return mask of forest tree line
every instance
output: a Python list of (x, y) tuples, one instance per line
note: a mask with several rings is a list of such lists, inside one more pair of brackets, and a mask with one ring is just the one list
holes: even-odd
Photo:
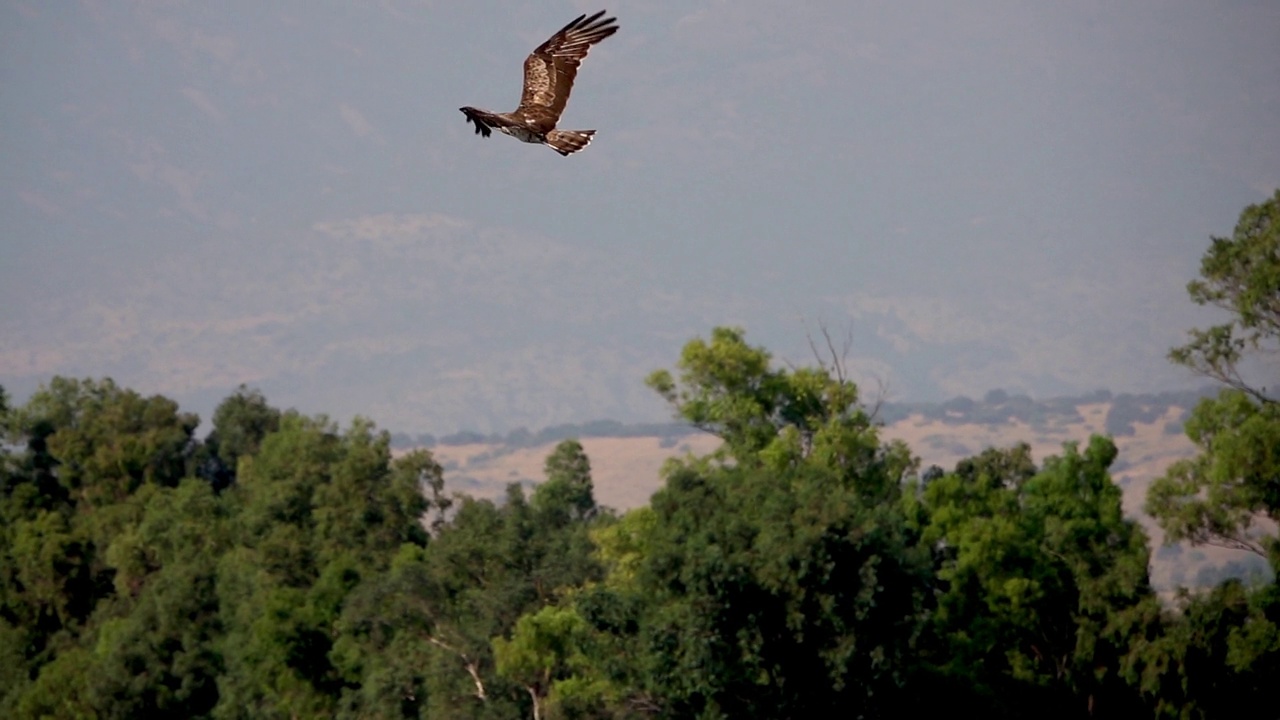
[[(909, 446), (885, 440), (835, 354), (810, 367), (780, 367), (736, 329), (718, 328), (686, 345), (675, 365), (646, 379), (682, 421), (724, 440), (714, 453), (671, 460), (650, 505), (620, 515), (595, 503), (589, 461), (577, 440), (564, 439), (546, 459), (546, 481), (527, 492), (515, 483), (499, 503), (449, 491), (441, 466), (425, 448), (393, 457), (389, 433), (358, 417), (347, 426), (273, 407), (258, 391), (241, 388), (216, 407), (208, 436), (196, 438), (197, 418), (163, 396), (144, 396), (106, 380), (53, 379), (19, 407), (0, 399), (5, 444), (0, 452), (0, 716), (16, 718), (584, 718), (889, 717), (970, 710), (991, 717), (1225, 717), (1272, 712), (1280, 661), (1280, 597), (1274, 582), (1250, 587), (1236, 580), (1162, 601), (1150, 585), (1148, 537), (1121, 509), (1119, 488), (1110, 476), (1116, 445), (1103, 435), (1036, 462), (1025, 445), (987, 450), (948, 469), (920, 467)], [(1171, 540), (1239, 548), (1280, 566), (1280, 543), (1260, 518), (1280, 518), (1280, 412), (1272, 386), (1250, 381), (1251, 357), (1267, 358), (1280, 341), (1280, 198), (1244, 210), (1232, 238), (1215, 238), (1189, 291), (1193, 301), (1228, 308), (1230, 322), (1192, 333), (1170, 358), (1224, 384), (1222, 392), (1199, 403), (1184, 424), (1199, 452), (1153, 483), (1146, 507)]]

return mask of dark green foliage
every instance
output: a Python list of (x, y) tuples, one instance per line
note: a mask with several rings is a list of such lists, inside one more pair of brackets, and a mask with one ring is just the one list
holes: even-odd
[(172, 487), (185, 475), (192, 445), (192, 434), (199, 420), (192, 414), (180, 414), (175, 402), (159, 396), (145, 398), (129, 390), (120, 389), (111, 381), (74, 380), (57, 378), (38, 392), (18, 412), (12, 429), (22, 437), (39, 441), (58, 483), (79, 503), (102, 506), (119, 503), (145, 483)]
[[(392, 460), (387, 436), (359, 419), (344, 433), (326, 421), (273, 411), (259, 394), (242, 390), (219, 406), (210, 440), (202, 445), (191, 436), (198, 421), (165, 398), (143, 398), (110, 382), (55, 379), (21, 408), (1, 410), (10, 443), (2, 448), (0, 514), (0, 655), (5, 661), (0, 707), (5, 717), (255, 717), (323, 715), (351, 708), (349, 682), (330, 657), (346, 598), (365, 580), (385, 571), (401, 547), (422, 548), (428, 539), (422, 516), (443, 491), (439, 467), (423, 452)], [(242, 470), (235, 486), (220, 482), (203, 461), (229, 462)]]
[(556, 526), (566, 526), (573, 520), (590, 520), (596, 512), (589, 460), (578, 440), (563, 440), (546, 459), (545, 470), (547, 481), (537, 488), (533, 497), (533, 504), (541, 515)]
[(279, 428), (281, 412), (269, 406), (261, 392), (241, 385), (233, 395), (228, 397), (215, 409), (212, 430), (196, 454), (197, 472), (217, 489), (222, 489), (235, 481), (239, 458), (256, 454), (264, 438)]
[(1256, 715), (1273, 697), (1276, 673), (1280, 671), (1280, 607), (1274, 582), (1259, 590), (1250, 590), (1238, 580), (1228, 580), (1206, 593), (1191, 596), (1184, 591), (1178, 598), (1176, 610), (1165, 615), (1161, 634), (1136, 639), (1132, 660), (1133, 676), (1158, 718), (1202, 719)]
[[(900, 700), (904, 666), (917, 628), (916, 614), (927, 583), (925, 557), (909, 548), (896, 498), (910, 461), (897, 446), (881, 446), (869, 417), (856, 404), (856, 389), (834, 369), (774, 370), (764, 350), (747, 346), (738, 330), (716, 329), (710, 342), (692, 341), (681, 356), (678, 379), (667, 371), (653, 374), (648, 382), (671, 402), (678, 415), (723, 437), (726, 445), (717, 454), (672, 465), (650, 511), (634, 512), (599, 536), (611, 573), (603, 586), (586, 588), (574, 597), (575, 614), (595, 630), (573, 648), (597, 659), (559, 682), (560, 708), (588, 707), (620, 717), (647, 711), (674, 717), (799, 717), (884, 712)], [(634, 658), (630, 663), (616, 663), (619, 652)]]
[(895, 506), (868, 502), (846, 478), (831, 469), (810, 466), (783, 473), (732, 468), (704, 472), (690, 466), (676, 470), (653, 502), (655, 523), (636, 582), (656, 606), (648, 612), (641, 635), (648, 652), (649, 684), (674, 716), (752, 716), (815, 717), (841, 710), (856, 714), (886, 711), (898, 696), (915, 631), (916, 615), (925, 585), (925, 568), (907, 547)]
[[(149, 498), (169, 492), (181, 481), (189, 460), (197, 418), (178, 412), (176, 404), (162, 397), (144, 398), (109, 381), (55, 379), (22, 406), (5, 412), (8, 441), (21, 450), (12, 458), (6, 445), (0, 536), (0, 617), (13, 631), (5, 634), (10, 654), (20, 656), (28, 683), (5, 691), (4, 707), (54, 708), (93, 703), (104, 675), (81, 671), (98, 656), (87, 653), (101, 624), (129, 605), (115, 596), (118, 569), (107, 551), (115, 539), (144, 520)], [(56, 682), (43, 676), (46, 666), (51, 679), (65, 672), (74, 684), (55, 696)]]
[(1139, 711), (1140, 697), (1123, 676), (1131, 632), (1145, 633), (1159, 607), (1148, 583), (1146, 538), (1139, 525), (1122, 517), (1119, 489), (1106, 473), (1116, 449), (1108, 440), (1095, 437), (1084, 454), (1068, 444), (1062, 457), (1050, 457), (1038, 472), (1025, 445), (1006, 451), (990, 450), (957, 466), (956, 472), (933, 480), (911, 502), (922, 541), (933, 549), (938, 584), (921, 648), (931, 661), (923, 670), (923, 684), (939, 683), (950, 699), (1006, 717), (1024, 717), (1029, 714), (1076, 718), (1090, 711), (1121, 715)]

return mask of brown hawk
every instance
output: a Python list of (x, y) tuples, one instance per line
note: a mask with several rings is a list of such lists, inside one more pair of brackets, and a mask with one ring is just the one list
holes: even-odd
[(475, 126), (476, 133), (488, 138), (494, 129), (528, 143), (546, 144), (564, 156), (584, 149), (590, 142), (596, 130), (559, 130), (556, 125), (566, 106), (579, 65), (587, 55), (591, 46), (612, 35), (619, 29), (615, 18), (602, 18), (604, 10), (589, 16), (581, 15), (553, 35), (529, 55), (524, 64), (524, 79), (521, 100), (515, 111), (508, 113), (494, 113), (467, 106), (460, 109)]

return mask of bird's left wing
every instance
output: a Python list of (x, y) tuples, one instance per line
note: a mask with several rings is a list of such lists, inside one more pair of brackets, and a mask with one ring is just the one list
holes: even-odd
[(553, 128), (566, 107), (578, 67), (589, 51), (590, 47), (617, 32), (616, 18), (603, 18), (604, 10), (590, 16), (582, 15), (554, 34), (530, 54), (524, 65), (524, 84), (520, 105), (516, 112), (551, 123), (547, 129)]

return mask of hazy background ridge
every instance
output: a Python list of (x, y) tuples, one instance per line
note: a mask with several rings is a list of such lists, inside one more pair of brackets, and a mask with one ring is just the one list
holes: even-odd
[(920, 1), (865, 8), (831, 0), (782, 7), (766, 1), (614, 3), (623, 31), (591, 52), (563, 124), (600, 130), (590, 150), (569, 159), (504, 137), (477, 139), (455, 108), (466, 103), (506, 111), (517, 101), (523, 55), (577, 13), (598, 9), (579, 2), (194, 3), (139, 2), (0, 3), (0, 321), (0, 382), (19, 400), (52, 375), (111, 376), (127, 387), (170, 395), (204, 416), (241, 381), (260, 387), (275, 404), (344, 417), (362, 413), (395, 430), (489, 432), (606, 417), (634, 423), (667, 417), (641, 378), (674, 362), (684, 341), (721, 323), (746, 326), (749, 339), (796, 363), (809, 359), (805, 335), (820, 323), (853, 336), (853, 365), (865, 385), (886, 382), (892, 400), (936, 399), (998, 387), (1045, 397), (1097, 389), (1156, 391), (1199, 384), (1163, 359), (1187, 328), (1214, 320), (1184, 298), (1210, 234), (1229, 234), (1240, 210), (1280, 185), (1280, 6), (1263, 0), (1210, 7), (1193, 1), (1033, 6), (988, 0), (943, 9)]

